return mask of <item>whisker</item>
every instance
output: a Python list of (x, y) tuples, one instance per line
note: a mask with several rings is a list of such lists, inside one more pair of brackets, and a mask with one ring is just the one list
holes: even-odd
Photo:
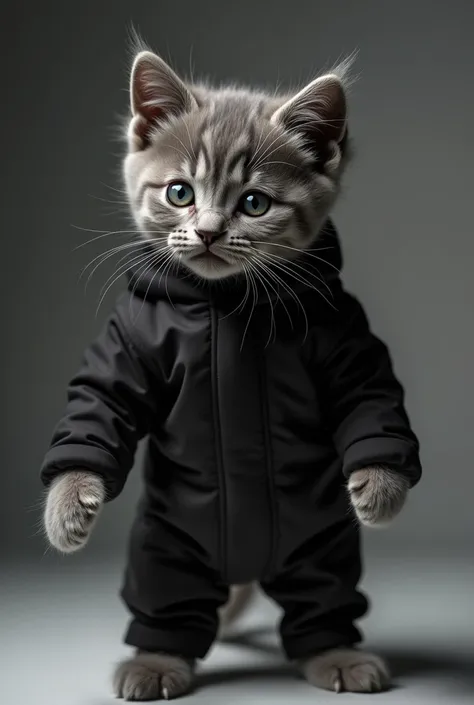
[[(129, 307), (130, 317), (134, 326), (137, 321), (147, 297), (152, 284), (156, 276), (160, 270), (160, 267), (167, 258), (167, 252), (162, 251), (154, 255), (140, 267), (135, 271), (135, 279), (131, 294)], [(140, 284), (140, 282), (147, 272), (154, 268), (156, 269), (148, 286), (137, 317), (133, 320), (132, 311), (132, 303), (137, 289)]]
[[(219, 320), (224, 320), (232, 315), (237, 311), (240, 313), (245, 307), (249, 296), (249, 283), (247, 275), (244, 267), (243, 270), (246, 282), (246, 291), (240, 303), (229, 313), (221, 317)], [(243, 268), (243, 263), (242, 266)]]
[(279, 145), (270, 152), (271, 147), (280, 139), (282, 140), (282, 146), (286, 146), (293, 147), (293, 154), (295, 150), (294, 143), (289, 140), (284, 136), (282, 134), (278, 134), (267, 147), (263, 153), (262, 153), (254, 166), (254, 170), (260, 168), (266, 156), (267, 158), (281, 147)]
[(264, 130), (262, 129), (259, 136), (257, 145), (256, 147), (253, 155), (249, 162), (249, 166), (251, 166), (253, 161), (256, 157), (258, 154), (262, 140), (264, 132)]
[(72, 250), (75, 251), (89, 244), (108, 236), (115, 235), (129, 235), (158, 234), (169, 234), (169, 231), (159, 230), (122, 230), (108, 231), (83, 228), (72, 224), (71, 227), (82, 231), (100, 233), (98, 237), (93, 238), (78, 245)]
[[(145, 274), (148, 271), (156, 265), (156, 270), (153, 275), (148, 285), (145, 293), (138, 313), (136, 317), (133, 321), (134, 326), (139, 317), (141, 313), (148, 296), (149, 292), (154, 281), (156, 276), (160, 270), (159, 268), (160, 262), (163, 267), (162, 259), (166, 261), (166, 253), (160, 253), (160, 256), (156, 257), (149, 263), (144, 272), (141, 273), (134, 285), (132, 292), (132, 299), (141, 279)], [(130, 302), (130, 312), (131, 310), (131, 300)]]
[[(124, 255), (117, 260), (116, 265), (120, 264), (122, 262), (128, 258), (130, 254), (129, 252), (126, 252)], [(159, 248), (157, 251), (154, 247), (154, 252), (159, 252), (164, 248)]]
[(253, 170), (258, 170), (260, 167), (263, 161), (267, 155), (270, 156), (274, 153), (274, 151), (278, 149), (278, 146), (273, 150), (269, 153), (273, 145), (277, 142), (280, 137), (281, 139), (281, 135), (277, 135), (267, 147), (264, 151), (259, 157), (257, 161), (253, 166)]
[[(264, 148), (267, 141), (279, 127), (279, 125), (274, 125), (269, 132), (268, 131), (260, 146), (260, 139), (259, 144), (256, 150), (249, 163), (249, 166), (252, 166), (257, 159), (260, 159), (259, 151)], [(271, 147), (274, 142), (268, 146)], [(262, 155), (263, 157), (266, 152)]]
[(150, 258), (154, 256), (154, 253), (148, 253), (145, 255), (141, 254), (134, 258), (125, 265), (123, 265), (116, 270), (105, 282), (99, 294), (100, 298), (96, 311), (96, 316), (98, 313), (101, 305), (106, 295), (115, 282), (128, 271), (133, 267), (138, 267), (144, 262), (146, 263)]
[(296, 248), (278, 243), (266, 241), (258, 241), (252, 240), (252, 244), (256, 244), (265, 245), (275, 247), (280, 247), (303, 254), (307, 254), (312, 257), (320, 261), (324, 264), (333, 268), (336, 272), (340, 274), (340, 270), (336, 266), (320, 257), (310, 253), (326, 250), (333, 249), (335, 248), (330, 247), (307, 249)]
[[(277, 135), (261, 154), (259, 154), (270, 136), (279, 126), (275, 125), (266, 136), (261, 146), (259, 141), (259, 145), (254, 155), (250, 161), (251, 166), (258, 155), (254, 168), (257, 169), (261, 167), (264, 159), (269, 156), (279, 149), (279, 146), (275, 147), (269, 154), (271, 148), (279, 138), (282, 139), (282, 146), (293, 147), (293, 154), (296, 150), (294, 138), (298, 136), (299, 132), (298, 128), (285, 128), (285, 135), (281, 134)], [(325, 124), (325, 121), (319, 119), (318, 124)]]
[[(162, 265), (164, 260), (167, 259), (170, 249), (166, 244), (154, 253), (152, 253), (152, 257), (148, 264), (150, 265), (154, 265), (158, 264)], [(134, 294), (138, 286), (141, 279), (148, 270), (147, 263), (145, 263), (142, 267), (138, 269), (136, 273), (141, 272), (140, 276), (135, 279), (135, 284), (132, 290), (132, 295)]]
[(110, 204), (119, 205), (129, 206), (129, 202), (126, 200), (118, 200), (106, 199), (102, 197), (97, 196), (94, 194), (88, 194), (88, 198), (89, 197), (95, 200), (96, 200)]
[[(290, 285), (285, 282), (274, 272), (272, 272), (273, 276), (278, 278), (280, 281), (282, 286), (285, 288), (301, 310), (304, 317), (305, 323), (305, 335), (303, 340), (306, 341), (309, 331), (309, 325), (307, 315), (304, 307), (300, 299)], [(292, 328), (293, 330), (293, 325), (291, 321)]]
[[(173, 275), (174, 272), (178, 270), (179, 264), (179, 258), (173, 255), (173, 257), (170, 268), (169, 273)], [(165, 289), (167, 293), (168, 297), (168, 298), (173, 309), (176, 310), (174, 303), (172, 300), (168, 290), (168, 273), (167, 276), (165, 285)]]
[(274, 164), (283, 165), (304, 171), (304, 167), (301, 166), (296, 164), (292, 164), (288, 162), (284, 161), (278, 161), (274, 160), (270, 161), (265, 160), (263, 163), (259, 164), (259, 168), (262, 168), (266, 166)]
[(255, 274), (257, 278), (262, 286), (267, 296), (269, 302), (271, 313), (271, 318), (269, 335), (266, 342), (265, 349), (269, 346), (274, 335), (276, 339), (276, 326), (274, 308), (272, 300), (269, 292), (266, 285), (268, 282), (262, 274), (255, 268)]
[(125, 207), (119, 207), (119, 208), (112, 210), (107, 210), (100, 213), (99, 212), (100, 217), (101, 217), (105, 218), (119, 215), (123, 215), (125, 211), (126, 213)]
[[(296, 149), (291, 143), (287, 141), (283, 141), (283, 145), (278, 145), (269, 151), (268, 150), (263, 154), (262, 154), (254, 168), (256, 169), (260, 168), (266, 164), (271, 162), (268, 161), (271, 156), (280, 149), (281, 146), (293, 147), (290, 156), (291, 156), (295, 153)], [(277, 137), (270, 146), (269, 144), (269, 149), (277, 141)]]
[(189, 141), (189, 145), (194, 157), (194, 159), (197, 163), (197, 157), (192, 141), (190, 133), (189, 128), (186, 122), (184, 122), (185, 127), (188, 135)]
[(99, 183), (103, 186), (113, 191), (121, 194), (122, 195), (126, 195), (125, 189), (118, 189), (104, 182), (100, 181)]
[(266, 256), (272, 260), (276, 259), (277, 260), (283, 262), (285, 267), (291, 272), (291, 266), (296, 267), (300, 270), (304, 272), (309, 276), (313, 277), (318, 281), (325, 286), (328, 292), (332, 298), (334, 298), (334, 294), (325, 280), (321, 277), (321, 273), (314, 267), (318, 271), (319, 277), (314, 274), (298, 263), (291, 260), (286, 259), (273, 253), (268, 252), (264, 252), (265, 256)]
[[(260, 261), (256, 260), (255, 264), (263, 268), (267, 275), (277, 283), (277, 285), (282, 285), (288, 291), (289, 289), (285, 285), (284, 281), (269, 268), (266, 264)], [(292, 329), (293, 329), (293, 322), (290, 314), (286, 305), (284, 301), (280, 296), (277, 290), (269, 283), (271, 285), (277, 296), (277, 300), (279, 300), (283, 307), (287, 315)]]
[[(188, 156), (188, 158), (192, 163), (192, 156), (189, 150), (183, 142), (177, 135), (173, 133), (174, 138), (178, 140), (185, 150)], [(188, 136), (189, 134), (189, 129), (188, 131)]]
[[(117, 266), (133, 252), (141, 252), (149, 246), (149, 243), (131, 243), (127, 246), (123, 245), (104, 255), (100, 255), (93, 259), (101, 258), (90, 272), (86, 280), (85, 289), (87, 291), (88, 286), (94, 274), (102, 264), (103, 264), (110, 258), (118, 254), (124, 250), (126, 250), (125, 254), (117, 261), (115, 266)], [(89, 267), (93, 264), (94, 260), (92, 260), (82, 271), (80, 275), (80, 279), (82, 278)]]
[(158, 265), (161, 260), (165, 257), (165, 253), (163, 252), (152, 255), (147, 259), (139, 266), (135, 267), (135, 270), (133, 274), (133, 285), (131, 293), (129, 310), (131, 319), (132, 319), (132, 302), (134, 299), (135, 294), (142, 278), (153, 266)]
[(97, 255), (92, 259), (88, 263), (81, 271), (81, 278), (89, 268), (91, 266), (99, 259), (102, 258), (107, 259), (108, 257), (118, 253), (123, 250), (132, 248), (136, 247), (151, 246), (150, 241), (143, 241), (139, 240), (119, 245), (118, 245)]
[(272, 264), (276, 267), (281, 269), (298, 282), (307, 286), (311, 289), (318, 293), (326, 302), (332, 309), (337, 310), (330, 300), (317, 288), (310, 282), (306, 279), (300, 275), (298, 275), (287, 268), (283, 270), (283, 266), (279, 262), (278, 264), (273, 261)]
[[(103, 258), (96, 266), (93, 271), (94, 271), (104, 262), (109, 258), (116, 254), (119, 254), (121, 251), (126, 250), (125, 255), (116, 262), (116, 265), (135, 251), (137, 252), (141, 251), (143, 255), (143, 250), (150, 249), (150, 254), (154, 254), (162, 250), (164, 246), (163, 245), (159, 247), (154, 243), (143, 241), (144, 242), (131, 243), (115, 248), (107, 253), (99, 256)], [(85, 272), (87, 268), (93, 261), (84, 269)], [(91, 277), (93, 272), (90, 273), (89, 277)], [(127, 251), (131, 249), (131, 252)]]
[(122, 266), (117, 270), (109, 277), (99, 293), (100, 298), (98, 304), (96, 311), (96, 316), (98, 313), (101, 305), (106, 295), (112, 286), (124, 275), (135, 266), (135, 267), (148, 262), (151, 255), (148, 253), (147, 255), (143, 256), (139, 259), (133, 263), (127, 263), (127, 265)]
[(244, 263), (242, 264), (244, 271), (248, 274), (252, 289), (253, 295), (252, 307), (250, 311), (246, 326), (245, 327), (240, 347), (240, 351), (242, 351), (248, 329), (250, 325), (253, 314), (257, 303), (258, 297), (258, 292), (257, 287), (250, 263), (246, 264)]
[(190, 159), (190, 155), (189, 154), (185, 154), (184, 152), (174, 145), (168, 144), (164, 145), (164, 146), (174, 150), (182, 156), (185, 160)]
[(171, 253), (168, 259), (164, 265), (164, 268), (159, 280), (160, 284), (164, 275), (165, 277), (165, 291), (167, 295), (169, 302), (173, 309), (175, 309), (174, 303), (172, 301), (169, 294), (168, 287), (168, 274), (171, 270), (171, 267), (174, 262), (174, 253)]

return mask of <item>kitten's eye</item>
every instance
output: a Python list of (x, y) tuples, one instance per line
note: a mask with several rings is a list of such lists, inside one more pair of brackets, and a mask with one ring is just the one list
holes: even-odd
[(191, 206), (194, 202), (195, 197), (193, 189), (189, 184), (182, 182), (176, 182), (169, 185), (166, 192), (167, 199), (172, 206), (181, 207)]
[(256, 217), (264, 215), (269, 209), (271, 205), (271, 201), (270, 197), (263, 193), (259, 192), (251, 192), (244, 195), (241, 200), (239, 206), (239, 210), (249, 216)]

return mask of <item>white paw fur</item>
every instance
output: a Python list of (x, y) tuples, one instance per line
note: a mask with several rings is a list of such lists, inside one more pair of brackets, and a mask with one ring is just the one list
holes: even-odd
[(350, 477), (348, 487), (351, 503), (360, 522), (367, 526), (385, 526), (398, 515), (405, 503), (410, 486), (408, 480), (392, 470), (379, 467), (372, 467), (353, 472)]
[(306, 680), (313, 686), (336, 692), (345, 692), (364, 693), (379, 692), (388, 688), (390, 684), (390, 677), (387, 665), (382, 658), (375, 655), (354, 649), (334, 649), (310, 658), (300, 663), (299, 667)]
[(86, 471), (68, 471), (58, 477), (53, 483), (47, 494), (44, 512), (44, 526), (47, 537), (51, 545), (62, 553), (70, 553), (78, 550), (84, 546), (87, 542), (105, 498), (105, 490), (103, 482), (97, 474)]

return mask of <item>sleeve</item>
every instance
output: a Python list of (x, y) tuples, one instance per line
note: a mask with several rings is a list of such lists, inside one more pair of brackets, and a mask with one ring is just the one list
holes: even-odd
[(133, 463), (138, 441), (147, 433), (150, 419), (154, 412), (148, 374), (138, 353), (130, 342), (121, 318), (115, 311), (110, 317), (98, 339), (86, 350), (81, 369), (71, 382), (68, 391), (68, 401), (65, 414), (54, 431), (52, 442), (41, 469), (41, 479), (47, 487), (58, 474), (69, 469), (78, 468), (89, 469), (99, 474), (104, 480), (108, 501), (112, 500), (121, 492)]
[(338, 320), (347, 322), (344, 326), (337, 324), (329, 328), (329, 351), (322, 364), (322, 375), (328, 414), (336, 448), (343, 461), (343, 471), (346, 478), (355, 470), (376, 465), (385, 465), (405, 476), (413, 487), (421, 477), (418, 441), (412, 430), (404, 405), (404, 390), (394, 374), (391, 359), (387, 348), (371, 331), (363, 308), (355, 298), (344, 292), (341, 297)]

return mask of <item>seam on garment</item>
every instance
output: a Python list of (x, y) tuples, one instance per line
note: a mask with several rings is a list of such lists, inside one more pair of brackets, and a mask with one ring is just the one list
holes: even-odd
[(267, 486), (270, 508), (271, 532), (271, 537), (270, 556), (265, 571), (265, 579), (270, 579), (275, 568), (276, 564), (278, 533), (278, 511), (275, 494), (273, 450), (270, 431), (268, 389), (267, 370), (265, 360), (265, 351), (259, 351), (260, 361), (260, 399), (264, 436), (265, 463), (267, 479)]
[[(371, 332), (368, 320), (363, 311), (356, 308), (351, 317), (345, 323), (342, 330), (329, 350), (318, 363), (318, 365), (322, 370), (331, 363), (332, 359), (337, 352), (341, 344), (350, 333), (354, 325), (358, 323), (360, 318), (362, 323), (365, 323), (366, 329), (363, 335), (371, 335)], [(353, 297), (349, 294), (345, 294), (351, 299), (352, 303), (357, 303)]]
[[(125, 318), (125, 313), (122, 312), (119, 306), (117, 306), (116, 311), (117, 317), (121, 324), (120, 328), (124, 338), (129, 348), (130, 354), (134, 354), (139, 362), (143, 367), (143, 371), (149, 374), (153, 377), (156, 377), (156, 367), (150, 359), (150, 353), (142, 339), (139, 327), (134, 325), (128, 315)], [(128, 322), (133, 327), (135, 332), (137, 333), (136, 340), (133, 339), (128, 327)], [(161, 377), (163, 373), (160, 365), (159, 368)]]
[[(149, 362), (149, 355), (142, 344), (134, 341), (118, 306), (115, 311), (117, 318), (117, 327), (123, 339), (124, 344), (131, 359), (135, 370), (139, 372), (146, 388), (149, 393), (150, 385), (150, 380), (157, 379), (156, 371)], [(152, 428), (152, 415), (148, 413), (142, 436), (143, 437), (150, 433)], [(147, 402), (156, 414), (158, 413), (158, 404), (156, 399), (151, 400), (148, 392), (147, 397)], [(163, 385), (162, 371), (160, 366), (160, 384)]]
[(223, 576), (223, 580), (226, 581), (228, 572), (227, 561), (227, 490), (224, 465), (222, 442), (222, 434), (220, 418), (220, 406), (218, 384), (218, 320), (216, 310), (211, 300), (210, 305), (211, 339), (211, 393), (213, 413), (216, 464), (218, 473), (219, 486), (219, 501), (220, 507), (219, 518), (220, 522), (219, 533), (219, 540), (220, 564), (222, 568)]

